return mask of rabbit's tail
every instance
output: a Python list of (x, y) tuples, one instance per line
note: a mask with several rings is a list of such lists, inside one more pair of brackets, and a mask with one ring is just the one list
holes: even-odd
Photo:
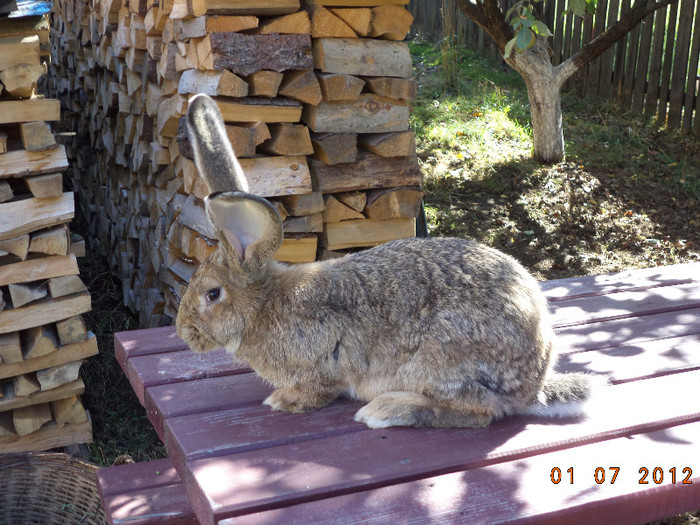
[(550, 417), (571, 417), (583, 414), (586, 403), (598, 392), (599, 388), (607, 385), (607, 381), (598, 378), (590, 374), (580, 373), (573, 373), (559, 374), (550, 372), (545, 379), (538, 397), (538, 401), (520, 413)]

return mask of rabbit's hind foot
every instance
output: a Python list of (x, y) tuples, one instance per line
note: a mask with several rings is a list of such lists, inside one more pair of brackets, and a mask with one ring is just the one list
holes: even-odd
[(296, 413), (302, 413), (320, 408), (335, 400), (338, 394), (321, 391), (303, 390), (291, 388), (280, 388), (276, 390), (263, 401), (263, 404), (269, 406), (274, 410), (278, 410)]
[(365, 424), (371, 428), (383, 428), (395, 426), (428, 427), (484, 427), (490, 424), (493, 414), (484, 409), (457, 410), (457, 409), (420, 394), (409, 392), (387, 392), (378, 396), (358, 411), (355, 416), (355, 420)]

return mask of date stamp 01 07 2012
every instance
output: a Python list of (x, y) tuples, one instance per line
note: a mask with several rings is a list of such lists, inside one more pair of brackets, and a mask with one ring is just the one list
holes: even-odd
[[(642, 467), (638, 469), (637, 482), (641, 485), (654, 484), (658, 485), (666, 483), (671, 484), (683, 484), (688, 485), (692, 484), (692, 469), (689, 467), (673, 467), (666, 469), (659, 467)], [(620, 467), (613, 466), (605, 468), (599, 466), (593, 470), (592, 474), (594, 482), (600, 485), (606, 483), (614, 484), (620, 476), (624, 475)], [(578, 477), (574, 477), (574, 467), (570, 467), (562, 471), (562, 468), (556, 467), (552, 467), (550, 474), (551, 482), (556, 485), (561, 483), (573, 485)]]

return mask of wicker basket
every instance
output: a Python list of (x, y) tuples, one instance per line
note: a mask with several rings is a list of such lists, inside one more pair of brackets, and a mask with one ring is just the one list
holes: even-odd
[(104, 525), (106, 521), (97, 489), (95, 476), (96, 466), (73, 458), (65, 454), (46, 453), (0, 454), (0, 524), (15, 525), (33, 524), (42, 525), (68, 525), (77, 524)]

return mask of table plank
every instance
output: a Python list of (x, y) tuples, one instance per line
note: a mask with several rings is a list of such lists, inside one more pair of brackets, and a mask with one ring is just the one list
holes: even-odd
[[(527, 522), (550, 523), (633, 524), (664, 518), (685, 511), (700, 502), (700, 459), (697, 454), (700, 425), (698, 422), (579, 447), (574, 452), (566, 450), (376, 489), (220, 521), (218, 525), (252, 525), (266, 523), (307, 524), (312, 516), (314, 522), (332, 524), (365, 524), (400, 523), (425, 524), (462, 522), (468, 517), (468, 523), (478, 524)], [(662, 483), (655, 484), (651, 475), (657, 466), (665, 471)], [(648, 485), (639, 485), (641, 467), (649, 469)], [(557, 485), (551, 482), (553, 467), (559, 468), (563, 478)], [(685, 467), (693, 469), (687, 484), (683, 484)], [(676, 484), (672, 483), (669, 469), (676, 467)], [(612, 465), (620, 469), (614, 482)], [(569, 468), (573, 468), (574, 482), (570, 482)], [(600, 484), (596, 483), (595, 476), (598, 467), (598, 480), (605, 480)]]
[[(700, 396), (679, 395), (672, 403), (658, 403), (659, 392), (694, 392), (700, 387), (700, 370), (609, 387), (599, 405), (593, 406), (585, 418), (556, 421), (530, 417), (514, 417), (495, 423), (484, 429), (402, 429), (368, 430), (237, 454), (187, 461), (185, 465), (174, 463), (182, 477), (191, 503), (199, 520), (206, 525), (228, 517), (334, 496), (345, 493), (471, 468), (626, 435), (649, 431), (700, 419)], [(349, 405), (345, 408), (349, 419), (355, 407)], [(266, 430), (266, 438), (272, 432), (273, 422)]]
[(274, 390), (272, 386), (263, 382), (255, 373), (251, 372), (154, 386), (147, 388), (145, 394), (145, 405), (148, 416), (160, 438), (164, 441), (164, 420), (175, 417), (210, 412), (259, 404)]
[(551, 304), (552, 322), (555, 327), (561, 328), (606, 320), (623, 319), (644, 316), (657, 313), (678, 311), (700, 307), (700, 283), (692, 282), (688, 284), (660, 287), (638, 291), (623, 291), (602, 295), (564, 299)]
[(141, 404), (145, 406), (145, 389), (152, 386), (175, 383), (210, 377), (249, 372), (250, 368), (245, 365), (233, 361), (232, 356), (222, 349), (202, 354), (198, 354), (190, 350), (164, 353), (155, 353), (133, 357), (128, 360), (127, 371), (127, 376)]
[(555, 350), (560, 354), (598, 349), (611, 348), (625, 344), (669, 338), (700, 333), (700, 307), (688, 310), (664, 312), (638, 317), (608, 320), (580, 325), (563, 327), (555, 330), (556, 334)]
[(98, 469), (96, 474), (98, 489), (109, 525), (149, 525), (165, 522), (175, 525), (198, 525), (197, 520), (187, 498), (179, 476), (168, 459), (157, 460)]
[(539, 284), (550, 302), (566, 299), (589, 296), (600, 295), (622, 291), (640, 290), (663, 286), (673, 286), (700, 280), (700, 263), (686, 263), (680, 264), (639, 269), (631, 269), (618, 272), (544, 281)]
[(128, 359), (136, 356), (188, 350), (188, 346), (178, 337), (174, 326), (155, 328), (128, 331), (116, 332), (114, 338), (115, 355), (123, 371), (126, 373)]

